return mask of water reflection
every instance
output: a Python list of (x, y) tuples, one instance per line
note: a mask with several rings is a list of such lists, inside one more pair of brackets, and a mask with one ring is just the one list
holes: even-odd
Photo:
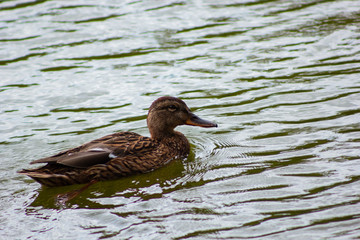
[[(30, 206), (35, 207), (40, 206), (44, 208), (71, 208), (75, 205), (76, 208), (105, 208), (115, 208), (116, 206), (109, 203), (104, 205), (102, 202), (106, 202), (110, 199), (123, 198), (135, 198), (139, 201), (145, 201), (154, 198), (160, 198), (165, 193), (171, 192), (178, 188), (181, 183), (183, 178), (187, 179), (191, 176), (193, 171), (185, 170), (183, 160), (175, 160), (159, 171), (138, 175), (123, 178), (119, 180), (111, 181), (99, 182), (93, 185), (88, 189), (76, 198), (70, 201), (64, 206), (57, 206), (56, 197), (59, 194), (68, 192), (79, 188), (80, 185), (75, 185), (55, 188), (41, 187), (37, 190), (38, 194)], [(190, 155), (189, 159), (185, 162), (194, 161), (194, 156)]]

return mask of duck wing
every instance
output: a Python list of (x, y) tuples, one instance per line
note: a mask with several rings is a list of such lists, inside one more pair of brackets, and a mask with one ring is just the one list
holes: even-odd
[(153, 140), (147, 137), (144, 137), (138, 134), (130, 132), (121, 132), (109, 135), (108, 135), (72, 149), (64, 151), (52, 156), (36, 160), (30, 163), (33, 164), (39, 163), (58, 164), (76, 168), (85, 168), (100, 164), (105, 164), (112, 159), (130, 155), (134, 155), (141, 154), (153, 148), (154, 144)]

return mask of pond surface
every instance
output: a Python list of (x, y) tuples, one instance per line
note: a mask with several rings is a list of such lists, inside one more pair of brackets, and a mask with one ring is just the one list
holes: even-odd
[[(278, 1), (274, 0), (184, 1), (75, 1), (17, 0), (0, 2), (0, 233), (8, 239), (279, 239), (347, 239), (360, 237), (360, 0), (340, 0)], [(218, 122), (218, 129), (207, 129), (184, 126), (178, 128), (191, 142), (192, 152), (186, 161), (177, 160), (151, 173), (96, 184), (63, 207), (55, 206), (54, 196), (80, 187), (76, 186), (46, 188), (29, 178), (17, 174), (18, 170), (30, 167), (30, 162), (117, 131), (132, 131), (149, 136), (145, 121), (148, 108), (154, 99), (166, 95), (181, 97), (199, 117)]]

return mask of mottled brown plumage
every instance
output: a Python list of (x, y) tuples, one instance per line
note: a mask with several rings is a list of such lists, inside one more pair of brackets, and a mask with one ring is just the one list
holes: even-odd
[(31, 162), (31, 164), (40, 163), (48, 163), (44, 166), (36, 169), (23, 169), (19, 173), (24, 174), (47, 186), (57, 186), (87, 183), (93, 181), (98, 181), (115, 179), (132, 174), (149, 172), (162, 166), (175, 158), (182, 158), (188, 155), (190, 150), (190, 146), (185, 136), (181, 133), (173, 130), (177, 125), (191, 125), (205, 127), (216, 127), (217, 125), (208, 121), (201, 119), (192, 113), (183, 101), (177, 98), (171, 97), (161, 97), (152, 103), (149, 110), (147, 122), (151, 137), (145, 137), (132, 132), (121, 132), (108, 135), (72, 149), (61, 152), (53, 156), (41, 159)]

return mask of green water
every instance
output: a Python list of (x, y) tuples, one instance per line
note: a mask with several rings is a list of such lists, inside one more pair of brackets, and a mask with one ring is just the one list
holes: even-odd
[[(0, 2), (0, 235), (8, 239), (285, 239), (354, 239), (360, 237), (360, 2), (356, 0), (320, 1), (104, 1), (15, 1)], [(145, 121), (148, 108), (154, 99), (166, 95), (181, 97), (199, 117), (217, 122), (218, 129), (207, 129), (184, 126), (178, 128), (191, 142), (192, 152), (188, 159), (175, 161), (154, 172), (96, 184), (62, 208), (55, 205), (53, 196), (80, 187), (76, 186), (45, 188), (16, 171), (30, 167), (30, 162), (117, 131), (132, 131), (149, 136)]]

